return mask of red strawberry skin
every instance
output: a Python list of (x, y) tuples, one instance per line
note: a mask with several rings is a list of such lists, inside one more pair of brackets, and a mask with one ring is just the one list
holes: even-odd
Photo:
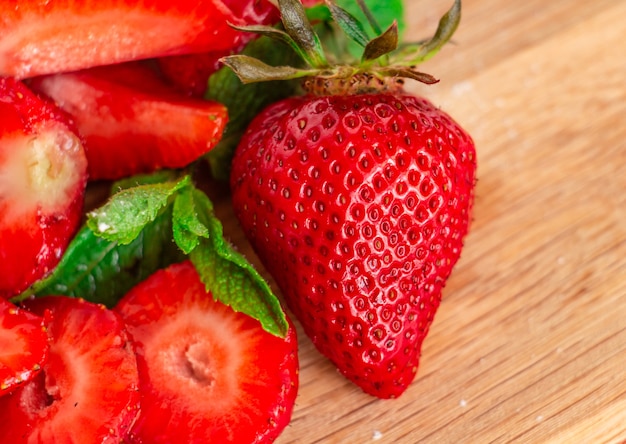
[(265, 332), (257, 321), (217, 301), (208, 293), (190, 262), (184, 262), (159, 271), (125, 295), (116, 308), (125, 320), (135, 345), (139, 367), (142, 402), (141, 414), (133, 431), (131, 442), (150, 444), (178, 442), (182, 435), (187, 443), (272, 443), (289, 422), (298, 387), (298, 362), (295, 330), (292, 325), (286, 338), (282, 339)]
[(0, 442), (16, 444), (26, 443), (75, 444), (109, 442), (120, 442), (127, 434), (138, 414), (139, 402), (137, 363), (123, 323), (117, 314), (103, 306), (64, 296), (51, 296), (26, 302), (29, 309), (41, 316), (48, 310), (53, 314), (49, 327), (50, 350), (48, 359), (37, 376), (10, 394), (0, 398), (0, 416), (4, 424), (10, 424), (10, 427), (0, 427)]
[(22, 83), (11, 78), (0, 78), (0, 175), (0, 297), (8, 298), (24, 290), (36, 280), (46, 275), (58, 262), (80, 222), (87, 178), (87, 163), (82, 142), (68, 118), (64, 113), (50, 102), (40, 99)]
[(227, 23), (244, 24), (221, 0), (209, 0), (200, 2), (193, 0), (146, 0), (139, 2), (132, 0), (58, 0), (50, 1), (28, 0), (23, 1), (11, 0), (0, 5), (0, 75), (22, 78), (76, 70), (126, 61), (178, 54), (212, 51), (226, 51), (239, 45), (242, 33), (230, 27)]
[(384, 399), (401, 395), (416, 375), (422, 344), (440, 302), (442, 288), (459, 257), (470, 220), (476, 167), (474, 146), (470, 137), (450, 117), (427, 101), (409, 95), (375, 94), (289, 98), (270, 106), (252, 122), (235, 153), (231, 181), (234, 210), (248, 239), (281, 289), (288, 304), (318, 349), (347, 377), (368, 393)]
[(222, 104), (183, 96), (175, 91), (153, 70), (144, 64), (130, 63), (35, 78), (31, 83), (32, 88), (50, 97), (65, 111), (71, 115), (84, 139), (90, 180), (116, 179), (134, 174), (151, 172), (163, 168), (183, 168), (213, 148), (220, 138), (227, 122), (227, 110)]
[(7, 394), (19, 385), (32, 379), (41, 371), (42, 365), (46, 362), (49, 350), (47, 328), (48, 321), (47, 317), (39, 316), (18, 307), (4, 299), (0, 298), (0, 396)]

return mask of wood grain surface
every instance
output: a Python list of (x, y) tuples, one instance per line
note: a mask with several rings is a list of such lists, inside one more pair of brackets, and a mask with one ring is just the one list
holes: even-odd
[[(276, 443), (621, 443), (626, 441), (626, 0), (465, 0), (461, 25), (452, 43), (423, 67), (442, 81), (431, 87), (409, 84), (410, 91), (425, 96), (455, 117), (474, 137), (478, 150), (479, 176), (473, 226), (462, 255), (444, 291), (444, 298), (424, 347), (416, 382), (398, 399), (383, 401), (366, 395), (338, 374), (332, 365), (319, 355), (300, 330), (301, 385), (292, 422)], [(451, 0), (406, 0), (410, 38), (419, 39), (430, 35)], [(217, 189), (218, 211), (234, 244), (255, 260), (233, 217), (227, 196)]]

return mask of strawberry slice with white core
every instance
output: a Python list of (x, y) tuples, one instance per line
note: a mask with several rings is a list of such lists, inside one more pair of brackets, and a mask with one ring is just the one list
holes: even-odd
[(245, 443), (259, 443), (272, 442), (289, 422), (296, 395), (298, 366), (296, 334), (292, 324), (285, 340), (262, 330), (259, 322), (215, 300), (206, 290), (191, 262), (184, 262), (159, 271), (130, 291), (115, 308), (123, 317), (136, 348), (139, 369), (142, 410), (131, 435), (136, 442), (153, 443), (172, 443), (184, 436), (186, 442)]
[(194, 161), (214, 147), (220, 139), (227, 121), (227, 111), (223, 104), (184, 96), (170, 87), (148, 66), (138, 63), (130, 63), (35, 78), (30, 84), (34, 89), (52, 98), (61, 108), (72, 116), (85, 143), (90, 179), (115, 179), (139, 173), (147, 173), (162, 168), (182, 168)]
[(57, 0), (51, 1), (29, 0), (21, 1), (11, 0), (0, 5), (0, 75), (24, 78), (38, 75), (65, 72), (126, 61), (178, 54), (202, 52), (212, 50), (228, 50), (238, 46), (242, 33), (231, 28), (228, 23), (244, 25), (221, 0), (208, 0), (200, 2), (196, 0), (146, 0), (139, 2), (132, 0)]
[(47, 358), (49, 346), (45, 317), (38, 316), (26, 310), (19, 308), (5, 299), (0, 298), (0, 396), (8, 394), (20, 384), (30, 380), (38, 374)]
[(23, 443), (55, 443), (74, 444), (120, 442), (127, 434), (138, 414), (139, 402), (137, 362), (122, 321), (116, 313), (102, 306), (78, 299), (61, 296), (50, 296), (27, 302), (28, 308), (39, 315), (49, 309), (53, 316), (49, 326), (50, 344), (49, 356), (40, 373), (31, 381), (21, 386), (11, 394), (0, 398), (0, 418), (10, 427), (0, 427), (0, 442), (16, 444)]
[(67, 201), (74, 197), (76, 183), (79, 183), (84, 174), (79, 164), (83, 162), (82, 156), (73, 157), (83, 149), (79, 138), (58, 122), (52, 121), (34, 128), (34, 134), (16, 133), (4, 135), (0, 141), (3, 161), (0, 173), (0, 194), (5, 202), (11, 202), (4, 217), (17, 219), (37, 208), (44, 214), (56, 212), (63, 208)]
[(0, 194), (0, 297), (8, 298), (24, 290), (35, 281), (46, 275), (58, 262), (80, 222), (87, 178), (87, 161), (82, 144), (66, 114), (51, 103), (36, 96), (22, 83), (10, 78), (0, 78)]

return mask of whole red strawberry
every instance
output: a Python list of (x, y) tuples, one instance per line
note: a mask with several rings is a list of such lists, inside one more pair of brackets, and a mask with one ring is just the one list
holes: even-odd
[[(231, 177), (233, 205), (243, 229), (263, 263), (275, 279), (288, 304), (317, 348), (365, 392), (382, 398), (397, 397), (406, 389), (416, 374), (422, 344), (440, 302), (442, 289), (461, 252), (470, 221), (476, 168), (475, 149), (471, 138), (451, 117), (426, 100), (405, 93), (393, 77), (403, 75), (429, 82), (433, 79), (412, 69), (382, 64), (380, 71), (356, 71), (345, 77), (345, 68), (320, 67), (321, 77), (307, 82), (309, 94), (275, 103), (261, 113), (250, 125), (235, 154)], [(459, 1), (442, 20), (427, 56), (449, 38), (459, 21)], [(371, 44), (366, 45), (364, 59), (381, 56), (375, 47), (395, 47), (393, 26)], [(237, 57), (225, 60), (244, 80), (248, 82), (244, 59)], [(256, 73), (285, 70), (256, 64)], [(308, 51), (304, 58), (325, 62), (321, 55)], [(283, 1), (280, 7), (294, 9), (297, 2)]]

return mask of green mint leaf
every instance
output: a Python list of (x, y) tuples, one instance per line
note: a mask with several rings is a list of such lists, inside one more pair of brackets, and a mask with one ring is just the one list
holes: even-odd
[[(232, 70), (224, 66), (210, 77), (206, 98), (223, 103), (228, 108), (229, 120), (221, 140), (207, 155), (212, 175), (216, 180), (227, 181), (230, 174), (230, 164), (235, 149), (243, 133), (252, 119), (266, 106), (273, 102), (294, 94), (299, 88), (300, 80), (274, 81), (259, 83), (243, 84)], [(273, 40), (263, 35), (247, 44), (241, 54), (262, 59), (271, 66), (299, 66), (302, 62), (294, 51), (287, 45), (278, 44)]]
[(164, 169), (148, 174), (138, 174), (115, 181), (111, 186), (111, 195), (115, 194), (125, 189), (132, 188), (141, 185), (159, 184), (159, 183), (179, 181), (180, 177), (180, 171)]
[[(221, 223), (214, 214), (212, 203), (206, 195), (194, 186), (189, 175), (175, 181), (171, 173), (159, 173), (153, 176), (140, 176), (116, 183), (113, 188), (121, 190), (101, 207), (93, 211), (90, 218), (71, 242), (60, 262), (51, 275), (35, 284), (27, 291), (12, 300), (16, 302), (31, 296), (58, 294), (77, 297), (112, 307), (132, 288), (158, 270), (187, 258), (192, 261), (206, 287), (216, 299), (258, 320), (266, 331), (281, 337), (285, 336), (289, 328), (285, 312), (268, 284), (246, 259), (225, 240)], [(102, 223), (110, 226), (108, 230), (94, 230), (92, 226), (102, 228)], [(125, 219), (121, 211), (128, 211)], [(147, 206), (141, 213), (141, 205)]]
[(189, 254), (199, 244), (200, 238), (209, 238), (209, 230), (201, 221), (195, 201), (194, 197), (195, 189), (190, 186), (181, 189), (174, 200), (173, 209), (173, 217), (172, 221), (173, 237), (176, 243), (185, 254)]
[(125, 246), (98, 236), (88, 226), (83, 226), (68, 247), (60, 262), (51, 275), (35, 284), (29, 291), (18, 297), (19, 300), (32, 295), (39, 296), (59, 294), (81, 298), (111, 307), (134, 286), (145, 279), (157, 270), (185, 259), (171, 239), (171, 211), (166, 210), (143, 228), (136, 238)]
[(167, 205), (171, 197), (181, 188), (187, 185), (190, 181), (190, 177), (184, 177), (180, 181), (141, 185), (135, 187), (124, 189), (111, 197), (104, 205), (88, 214), (87, 226), (99, 236), (111, 241), (123, 244), (128, 244), (136, 238), (147, 224), (155, 220), (160, 211)]
[(211, 291), (215, 298), (232, 307), (235, 311), (242, 312), (258, 320), (266, 331), (284, 338), (288, 330), (287, 320), (278, 299), (273, 293), (269, 285), (244, 257), (233, 248), (223, 237), (223, 228), (220, 222), (214, 214), (212, 204), (206, 195), (200, 191), (194, 189), (194, 196), (195, 204), (203, 223), (209, 230), (209, 237), (198, 238), (198, 246), (192, 250), (189, 256), (207, 289)]

